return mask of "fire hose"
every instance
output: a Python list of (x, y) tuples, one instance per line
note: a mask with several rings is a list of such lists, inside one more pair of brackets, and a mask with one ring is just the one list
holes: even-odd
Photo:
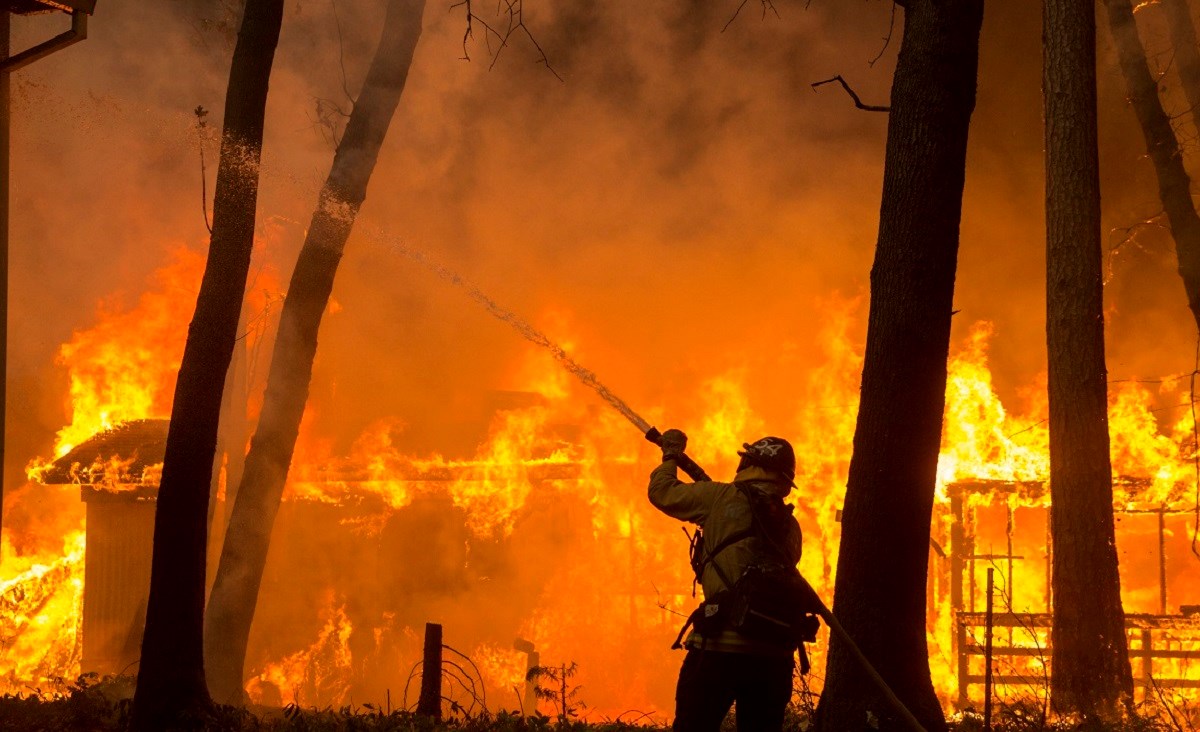
[[(800, 579), (812, 602), (818, 615), (842, 641), (899, 715), (907, 722), (914, 732), (927, 732), (923, 726), (908, 708), (897, 696), (838, 620), (807, 581), (801, 575)], [(689, 455), (681, 454), (674, 458), (678, 467), (694, 481), (711, 481), (710, 477)], [(652, 443), (661, 446), (662, 436), (657, 428), (649, 427), (645, 432), (645, 438)]]
[[(595, 374), (575, 361), (564, 349), (516, 313), (504, 307), (456, 273), (431, 261), (422, 253), (396, 242), (395, 247), (402, 254), (427, 267), (442, 279), (465, 291), (469, 297), (498, 319), (508, 324), (530, 342), (548, 351), (556, 361), (637, 427), (650, 442), (661, 446), (661, 433), (633, 410), (626, 403), (599, 381)], [(893, 692), (840, 623), (807, 582), (803, 581), (817, 608), (817, 613), (842, 640), (899, 714), (905, 719), (915, 732), (926, 732), (923, 726)], [(708, 474), (685, 453), (676, 457), (676, 465), (695, 481), (710, 481)]]

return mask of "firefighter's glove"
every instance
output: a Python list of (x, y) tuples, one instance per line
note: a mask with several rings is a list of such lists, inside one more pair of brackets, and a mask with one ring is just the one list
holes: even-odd
[(684, 453), (687, 443), (687, 437), (685, 433), (677, 429), (669, 429), (662, 434), (660, 445), (664, 461), (676, 459)]

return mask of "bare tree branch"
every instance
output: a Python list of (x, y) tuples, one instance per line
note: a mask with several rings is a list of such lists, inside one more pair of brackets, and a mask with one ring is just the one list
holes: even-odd
[[(468, 45), (473, 38), (476, 25), (483, 29), (484, 42), (491, 57), (490, 69), (494, 68), (502, 51), (507, 47), (514, 34), (524, 36), (537, 52), (536, 63), (541, 64), (560, 81), (564, 81), (563, 77), (551, 66), (548, 56), (525, 22), (523, 14), (523, 0), (498, 0), (495, 14), (504, 16), (504, 28), (490, 24), (474, 12), (473, 0), (459, 0), (450, 5), (451, 12), (460, 7), (464, 9), (466, 23), (462, 40), (463, 60), (471, 60)], [(496, 49), (492, 48), (493, 39), (497, 44)]]
[(874, 105), (864, 104), (856, 93), (844, 79), (840, 74), (832, 78), (810, 84), (815, 89), (818, 87), (829, 83), (838, 82), (851, 98), (858, 109), (873, 112), (890, 112), (890, 106)]
[(1155, 228), (1162, 230), (1169, 230), (1169, 227), (1162, 222), (1166, 217), (1165, 211), (1160, 211), (1154, 215), (1125, 227), (1114, 227), (1109, 234), (1122, 234), (1121, 239), (1111, 246), (1107, 252), (1104, 279), (1106, 284), (1111, 281), (1114, 274), (1115, 259), (1122, 249), (1128, 245), (1141, 246), (1138, 237), (1144, 230)]
[(347, 99), (352, 107), (357, 101), (350, 92), (348, 86), (348, 82), (344, 62), (344, 44), (342, 30), (339, 16), (337, 10), (336, 0), (330, 0), (338, 36), (339, 63), (342, 80), (342, 89)]
[[(760, 0), (762, 8), (762, 17), (764, 21), (768, 11), (774, 14), (776, 18), (780, 18), (780, 14), (774, 5), (772, 0)], [(722, 34), (730, 27), (739, 16), (744, 7), (748, 4), (749, 0), (742, 0), (742, 1), (722, 29)], [(812, 0), (806, 0), (806, 8), (808, 4)]]
[(896, 17), (896, 10), (899, 4), (896, 0), (893, 0), (891, 11), (888, 31), (883, 40), (883, 45), (877, 55), (868, 62), (868, 67), (873, 67), (882, 57), (890, 45), (894, 33)]

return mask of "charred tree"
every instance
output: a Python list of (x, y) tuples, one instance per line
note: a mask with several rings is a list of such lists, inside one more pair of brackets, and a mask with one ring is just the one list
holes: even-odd
[[(834, 599), (834, 613), (896, 693), (930, 731), (946, 728), (928, 667), (925, 610), (929, 534), (940, 444), (969, 124), (975, 101), (982, 0), (909, 0), (904, 3), (904, 32), (892, 89), (878, 240), (871, 276), (871, 299), (861, 393), (845, 502)], [(882, 730), (907, 729), (859, 666), (847, 647), (835, 637), (831, 644), (826, 683), (817, 712), (818, 727), (826, 732), (865, 729), (872, 714)]]
[(1158, 95), (1158, 86), (1151, 72), (1138, 31), (1130, 0), (1105, 0), (1109, 25), (1118, 53), (1122, 72), (1126, 80), (1130, 100), (1143, 132), (1148, 152), (1156, 171), (1160, 196), (1175, 241), (1179, 273), (1182, 278), (1189, 305), (1198, 328), (1200, 328), (1200, 220), (1190, 194), (1191, 181), (1185, 169), (1177, 137)]
[(319, 327), (328, 302), (341, 256), (362, 203), (384, 139), (402, 93), (420, 34), (425, 0), (389, 0), (381, 40), (338, 147), (287, 291), (269, 373), (263, 407), (246, 459), (241, 485), (237, 492), (206, 617), (205, 649), (209, 683), (215, 698), (222, 703), (241, 704), (246, 649), (275, 518), (290, 465), (309, 390)]
[(197, 726), (211, 705), (204, 674), (202, 637), (205, 587), (208, 501), (224, 383), (235, 341), (254, 237), (259, 168), (269, 79), (282, 20), (283, 0), (247, 0), (231, 65), (225, 107), (221, 151), (214, 197), (213, 227), (207, 260), (178, 375), (157, 502), (149, 599), (132, 718), (136, 730), (162, 730)]
[(1043, 84), (1045, 140), (1047, 255), (1047, 323), (1053, 607), (1051, 700), (1056, 711), (1101, 720), (1119, 717), (1121, 699), (1132, 696), (1132, 680), (1125, 633), (1115, 539), (1107, 409), (1096, 88), (1095, 65), (1095, 6), (1093, 0), (1044, 0)]

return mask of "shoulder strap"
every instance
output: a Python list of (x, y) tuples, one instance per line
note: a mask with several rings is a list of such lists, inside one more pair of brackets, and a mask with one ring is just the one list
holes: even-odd
[(760, 516), (758, 503), (762, 499), (756, 498), (744, 482), (735, 482), (734, 485), (737, 489), (747, 500), (750, 506), (752, 519), (751, 531), (763, 538), (780, 560), (789, 565), (791, 564), (790, 553), (780, 542), (779, 538), (773, 535), (766, 525), (764, 519)]
[(703, 555), (698, 561), (693, 564), (697, 581), (701, 580), (704, 569), (710, 562), (726, 586), (731, 588), (734, 584), (721, 568), (714, 561), (719, 554), (732, 545), (743, 540), (757, 535), (763, 537), (774, 551), (786, 562), (788, 554), (778, 543), (764, 525), (759, 515), (755, 497), (744, 482), (734, 482), (733, 485), (748, 502), (751, 513), (751, 524), (744, 529), (726, 537), (710, 550), (704, 550)]
[(693, 566), (697, 581), (701, 581), (703, 572), (706, 566), (711, 563), (714, 569), (726, 587), (732, 587), (734, 583), (714, 560), (720, 553), (733, 544), (755, 535), (757, 532), (752, 522), (751, 526), (730, 535), (710, 550), (704, 550), (703, 555)]

